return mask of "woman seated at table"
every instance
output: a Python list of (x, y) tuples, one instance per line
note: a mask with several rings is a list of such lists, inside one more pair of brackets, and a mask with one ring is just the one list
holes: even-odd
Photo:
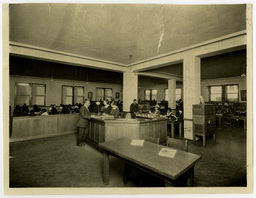
[(117, 102), (116, 101), (112, 101), (111, 105), (112, 109), (111, 108), (110, 116), (113, 116), (115, 118), (119, 118), (119, 114), (120, 112), (118, 107), (117, 106)]
[(176, 120), (177, 118), (173, 113), (171, 108), (169, 108), (167, 109), (166, 118), (167, 118), (171, 120)]
[(160, 114), (159, 105), (155, 105), (153, 113), (155, 116), (160, 116)]
[(109, 105), (109, 101), (108, 100), (104, 100), (103, 104), (104, 102), (103, 115), (107, 115), (105, 114), (109, 115), (111, 111), (111, 106)]

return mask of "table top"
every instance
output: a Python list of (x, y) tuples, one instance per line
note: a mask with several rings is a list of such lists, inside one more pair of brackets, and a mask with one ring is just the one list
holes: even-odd
[(160, 174), (172, 179), (173, 180), (177, 179), (181, 175), (188, 170), (200, 160), (201, 156), (191, 153), (175, 149), (176, 151), (174, 158), (163, 157), (158, 154), (162, 148), (172, 149), (172, 148), (152, 143), (144, 141), (143, 146), (131, 146), (132, 139), (128, 138), (122, 138), (118, 139), (98, 144), (100, 147), (107, 151), (125, 159), (135, 163), (141, 166)]

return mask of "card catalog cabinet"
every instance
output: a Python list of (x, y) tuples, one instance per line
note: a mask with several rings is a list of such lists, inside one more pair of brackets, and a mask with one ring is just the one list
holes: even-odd
[(193, 140), (195, 143), (196, 136), (202, 136), (203, 138), (203, 146), (205, 146), (205, 142), (206, 136), (213, 135), (213, 138), (215, 142), (216, 123), (216, 107), (215, 105), (207, 104), (201, 104), (199, 105), (193, 105)]

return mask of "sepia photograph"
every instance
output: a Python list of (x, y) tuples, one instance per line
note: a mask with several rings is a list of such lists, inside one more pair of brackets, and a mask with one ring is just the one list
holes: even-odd
[(2, 4), (3, 82), (3, 119), (4, 123), (3, 138), (4, 195), (32, 195), (52, 194), (56, 195), (123, 194), (253, 194), (253, 130), (252, 126), (253, 34), (253, 3), (206, 4), (150, 3), (59, 3), (38, 3), (34, 2), (10, 3)]

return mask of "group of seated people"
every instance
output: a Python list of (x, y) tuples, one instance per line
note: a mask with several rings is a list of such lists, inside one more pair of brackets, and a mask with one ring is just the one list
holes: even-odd
[(230, 116), (235, 115), (242, 116), (246, 116), (246, 106), (245, 104), (233, 103), (228, 102), (230, 101), (226, 101), (222, 104), (223, 103), (218, 103), (216, 106), (216, 115)]
[(35, 104), (33, 107), (33, 109), (29, 110), (28, 106), (25, 104), (21, 107), (20, 105), (16, 105), (16, 106), (13, 112), (13, 117), (26, 116), (42, 115), (57, 114), (66, 114), (75, 113), (79, 113), (79, 110), (82, 105), (77, 103), (77, 105), (76, 103), (73, 109), (71, 105), (66, 105), (60, 104), (60, 106), (58, 109), (55, 104), (51, 104), (48, 110), (44, 108), (40, 108)]

